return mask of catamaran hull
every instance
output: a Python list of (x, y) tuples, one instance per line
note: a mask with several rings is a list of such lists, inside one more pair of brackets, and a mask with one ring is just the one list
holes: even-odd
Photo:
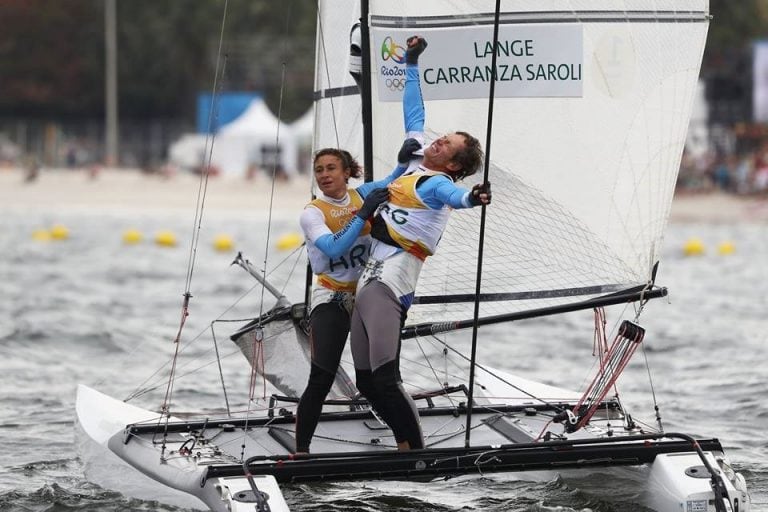
[[(199, 464), (194, 455), (188, 456), (171, 455), (163, 459), (157, 445), (137, 439), (134, 443), (124, 444), (124, 431), (127, 425), (140, 422), (157, 421), (157, 413), (136, 407), (98, 392), (86, 386), (78, 385), (76, 402), (79, 453), (86, 464), (86, 475), (95, 483), (141, 499), (150, 499), (186, 508), (209, 509), (218, 512), (253, 512), (255, 508), (250, 482), (244, 476), (203, 479), (209, 467), (204, 464)], [(268, 475), (253, 475), (255, 485), (264, 495), (272, 512), (289, 512), (288, 506), (275, 479)]]
[[(520, 480), (549, 481), (559, 475), (567, 481), (581, 481), (593, 474), (636, 481), (638, 500), (650, 508), (662, 512), (685, 510), (716, 511), (710, 505), (713, 495), (702, 461), (685, 441), (638, 439), (617, 440), (591, 438), (545, 443), (509, 443), (509, 436), (521, 435), (518, 420), (529, 418), (540, 420), (539, 414), (506, 412), (500, 415), (501, 406), (495, 406), (492, 411), (480, 408), (473, 421), (474, 431), (485, 443), (472, 451), (462, 448), (463, 436), (451, 435), (424, 452), (398, 453), (379, 442), (391, 434), (370, 418), (361, 417), (364, 413), (326, 413), (317, 428), (321, 435), (313, 443), (314, 458), (302, 460), (289, 457), (287, 447), (293, 426), (291, 417), (251, 418), (246, 431), (236, 419), (162, 423), (124, 424), (105, 443), (111, 452), (155, 481), (194, 496), (212, 510), (254, 510), (253, 493), (236, 454), (226, 452), (226, 446), (234, 446), (237, 453), (245, 442), (256, 487), (267, 495), (271, 511), (288, 511), (279, 487), (281, 483), (344, 480), (408, 479), (424, 482), (437, 477), (505, 472)], [(82, 386), (78, 392), (78, 413), (86, 427), (92, 427), (99, 412), (86, 408), (85, 403), (101, 404), (113, 416), (105, 419), (104, 424), (115, 428), (122, 406), (126, 406), (126, 417), (141, 417), (133, 407)], [(699, 441), (708, 451), (704, 453), (712, 467), (726, 473), (727, 498), (732, 510), (749, 511), (749, 499), (742, 480), (727, 473), (727, 464), (716, 440)], [(432, 432), (437, 424), (448, 432), (460, 432), (466, 416), (459, 411), (443, 414), (434, 409), (423, 409), (422, 420), (426, 432)], [(323, 439), (323, 434), (333, 431), (339, 435), (336, 439)], [(155, 414), (144, 411), (145, 422)], [(361, 439), (378, 440), (365, 446)], [(95, 439), (104, 439), (104, 434), (96, 432)], [(358, 440), (347, 444), (339, 439)], [(507, 443), (493, 443), (505, 439)]]

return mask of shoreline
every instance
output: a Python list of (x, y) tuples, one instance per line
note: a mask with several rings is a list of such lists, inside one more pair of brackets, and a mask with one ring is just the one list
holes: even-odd
[[(37, 210), (41, 208), (72, 209), (129, 209), (152, 210), (162, 209), (184, 211), (194, 210), (198, 198), (204, 193), (204, 208), (218, 211), (250, 211), (269, 210), (271, 201), (274, 210), (283, 214), (299, 214), (310, 199), (308, 177), (304, 176), (290, 181), (272, 183), (266, 176), (258, 176), (250, 181), (241, 177), (211, 176), (206, 183), (197, 176), (185, 173), (171, 175), (147, 174), (135, 169), (104, 169), (92, 174), (90, 170), (44, 169), (33, 181), (25, 181), (25, 172), (16, 168), (0, 168), (0, 209)], [(691, 193), (677, 192), (671, 206), (670, 223), (768, 223), (768, 197), (746, 197), (717, 192)]]
[[(99, 170), (95, 174), (88, 170), (72, 170), (68, 169), (44, 170), (33, 180), (27, 181), (24, 172), (17, 169), (0, 169), (0, 208), (28, 210), (53, 207), (58, 209), (147, 210), (162, 210), (193, 211), (198, 203), (204, 200), (204, 208), (219, 211), (256, 211), (269, 209), (273, 191), (272, 181), (262, 175), (251, 180), (222, 176), (211, 176), (206, 182), (198, 176), (186, 173), (168, 175), (144, 173), (135, 169), (111, 169)], [(297, 179), (289, 182), (275, 182), (273, 207), (276, 211), (299, 214), (310, 198), (309, 184), (304, 180)]]

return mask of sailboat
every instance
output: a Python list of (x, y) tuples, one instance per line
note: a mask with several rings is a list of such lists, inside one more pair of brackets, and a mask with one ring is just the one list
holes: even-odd
[[(518, 478), (580, 477), (598, 471), (604, 479), (636, 470), (639, 503), (656, 511), (749, 511), (751, 504), (743, 476), (733, 470), (719, 440), (665, 431), (659, 417), (644, 423), (626, 409), (618, 394), (623, 372), (646, 337), (641, 317), (646, 303), (668, 293), (655, 279), (710, 18), (707, 0), (526, 0), (482, 1), (328, 0), (318, 2), (314, 147), (341, 147), (365, 156), (365, 172), (388, 172), (402, 139), (401, 101), (406, 37), (423, 34), (430, 43), (420, 62), (429, 133), (464, 130), (486, 142), (489, 166), (467, 186), (486, 178), (493, 183), (494, 201), (490, 208), (454, 212), (436, 254), (426, 262), (402, 337), (404, 346), (417, 343), (426, 360), (405, 372), (418, 408), (427, 448), (398, 453), (391, 433), (353, 388), (343, 364), (313, 440), (311, 455), (294, 455), (294, 410), (308, 370), (304, 303), (293, 304), (242, 256), (236, 261), (274, 295), (276, 305), (231, 335), (252, 367), (271, 382), (275, 391), (263, 404), (263, 414), (175, 417), (168, 410), (148, 411), (81, 385), (78, 389), (77, 414), (80, 427), (88, 437), (152, 479), (193, 496), (213, 511), (288, 511), (280, 486), (285, 483), (349, 480), (410, 479), (421, 482), (464, 475), (509, 473)], [(487, 326), (504, 326), (506, 332), (525, 319), (553, 322), (573, 311), (593, 311), (596, 360), (583, 384), (561, 387), (562, 375), (547, 382), (532, 381), (476, 358), (476, 343), (490, 343)], [(349, 71), (350, 29), (354, 46), (359, 29), (363, 78), (358, 86)], [(608, 321), (604, 309), (615, 306), (630, 315)]]

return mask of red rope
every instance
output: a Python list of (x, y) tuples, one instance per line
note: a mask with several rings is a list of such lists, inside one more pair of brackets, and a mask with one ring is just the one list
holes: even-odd
[[(580, 419), (576, 426), (577, 430), (583, 427), (592, 417), (612, 386), (614, 386), (618, 378), (625, 368), (644, 336), (644, 329), (628, 321), (624, 321), (621, 326), (613, 342), (605, 355), (600, 361), (600, 367), (587, 390), (580, 399), (573, 411)], [(581, 413), (583, 407), (589, 407), (585, 413)]]
[(262, 383), (263, 387), (262, 398), (266, 398), (266, 378), (264, 375), (264, 359), (263, 334), (260, 329), (257, 328), (254, 333), (252, 348), (251, 373), (249, 387), (249, 400), (253, 401), (255, 394), (255, 389), (257, 384), (258, 374), (260, 371), (262, 375)]

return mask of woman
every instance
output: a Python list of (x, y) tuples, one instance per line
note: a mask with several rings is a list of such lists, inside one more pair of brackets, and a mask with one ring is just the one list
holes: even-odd
[(333, 383), (350, 327), (350, 318), (358, 279), (367, 261), (371, 244), (369, 219), (381, 203), (388, 199), (388, 190), (385, 186), (405, 172), (405, 163), (413, 158), (412, 152), (421, 146), (411, 138), (404, 143), (398, 155), (399, 164), (388, 177), (378, 181), (366, 183), (354, 189), (348, 187), (349, 178), (359, 178), (362, 173), (361, 167), (348, 151), (327, 147), (315, 153), (314, 174), (317, 185), (322, 195), (308, 204), (302, 213), (300, 223), (307, 242), (309, 260), (313, 273), (317, 276), (312, 291), (310, 317), (311, 370), (308, 383), (298, 405), (296, 428), (296, 453), (307, 453), (326, 397)]
[[(399, 369), (400, 331), (414, 296), (417, 282), (424, 261), (435, 252), (452, 210), (489, 204), (491, 200), (490, 183), (478, 184), (469, 190), (456, 186), (455, 182), (475, 173), (480, 166), (483, 156), (479, 141), (467, 133), (459, 131), (442, 136), (414, 156), (406, 173), (389, 184), (390, 198), (373, 220), (371, 256), (358, 283), (357, 302), (351, 321), (351, 346), (358, 388), (392, 430), (399, 450), (424, 448), (424, 441), (415, 404), (403, 387)], [(408, 136), (423, 140), (425, 116), (419, 81), (418, 56), (428, 45), (423, 38), (415, 36), (409, 39), (406, 54), (406, 80), (403, 101), (405, 129)]]

